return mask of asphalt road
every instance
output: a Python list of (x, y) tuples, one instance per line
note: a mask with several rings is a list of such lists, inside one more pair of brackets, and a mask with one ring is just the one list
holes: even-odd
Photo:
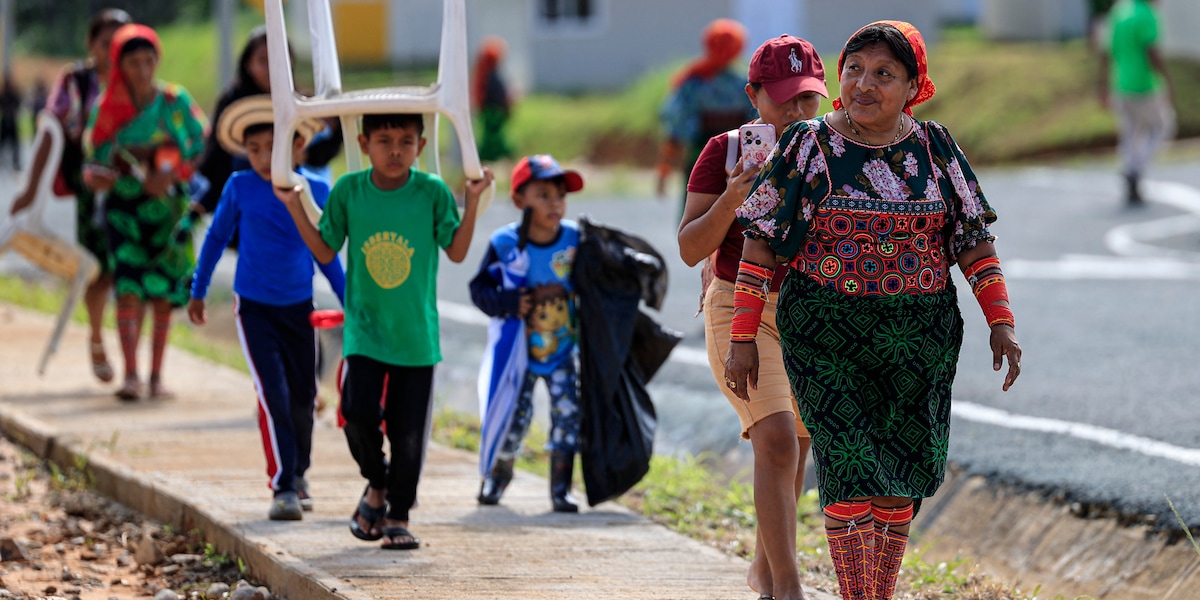
[[(1126, 513), (1158, 515), (1160, 525), (1175, 523), (1165, 498), (1169, 496), (1189, 526), (1200, 526), (1200, 434), (1196, 406), (1200, 396), (1200, 297), (1200, 171), (1193, 156), (1157, 167), (1147, 189), (1149, 205), (1134, 210), (1123, 206), (1114, 166), (1104, 163), (988, 171), (981, 173), (983, 189), (1001, 219), (993, 228), (1006, 272), (1024, 354), (1022, 377), (1010, 392), (1001, 393), (1002, 375), (993, 372), (982, 314), (957, 274), (967, 331), (956, 382), (950, 457), (969, 470), (1072, 500), (1107, 505)], [(729, 472), (750, 467), (750, 444), (739, 442), (737, 420), (716, 388), (703, 351), (702, 321), (694, 316), (699, 288), (698, 272), (683, 265), (676, 252), (677, 204), (649, 198), (585, 193), (570, 199), (569, 214), (621, 227), (646, 238), (667, 257), (672, 284), (660, 319), (687, 337), (651, 385), (660, 420), (656, 444), (659, 452), (713, 452)], [(444, 262), (439, 279), (445, 361), (438, 369), (438, 401), (463, 410), (476, 410), (475, 378), (485, 339), (484, 317), (470, 305), (466, 286), (481, 259), (487, 234), (518, 216), (501, 192), (496, 204), (481, 217), (473, 250), (461, 266)], [(69, 203), (56, 203), (46, 214), (53, 228), (69, 233), (72, 217)], [(22, 260), (0, 256), (0, 271), (23, 270)], [(227, 286), (235, 261), (228, 256), (219, 267)], [(0, 189), (11, 190), (12, 175), (0, 174)], [(0, 193), (0, 212), (6, 216), (10, 193)], [(534, 418), (547, 422), (544, 404)]]

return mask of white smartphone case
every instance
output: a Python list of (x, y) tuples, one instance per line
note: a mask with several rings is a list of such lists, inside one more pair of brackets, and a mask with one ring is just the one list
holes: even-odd
[(776, 133), (773, 125), (764, 123), (743, 125), (739, 129), (739, 139), (743, 169), (753, 164), (762, 164), (768, 160), (776, 143)]

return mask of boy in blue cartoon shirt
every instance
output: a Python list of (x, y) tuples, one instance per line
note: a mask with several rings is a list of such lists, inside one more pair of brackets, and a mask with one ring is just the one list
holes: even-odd
[(522, 222), (509, 224), (492, 233), (488, 250), (470, 287), (474, 305), (493, 318), (489, 333), (489, 350), (483, 361), (480, 384), (483, 425), (480, 468), (483, 480), (477, 500), (484, 505), (496, 505), (512, 477), (513, 464), (532, 419), (532, 392), (539, 378), (545, 380), (550, 396), (552, 428), (547, 448), (551, 451), (550, 476), (551, 498), (555, 512), (578, 512), (578, 506), (569, 493), (580, 427), (577, 387), (575, 313), (571, 275), (580, 232), (576, 222), (564, 219), (567, 194), (581, 190), (584, 182), (578, 172), (562, 169), (549, 154), (523, 157), (512, 171), (512, 200), (525, 214)]

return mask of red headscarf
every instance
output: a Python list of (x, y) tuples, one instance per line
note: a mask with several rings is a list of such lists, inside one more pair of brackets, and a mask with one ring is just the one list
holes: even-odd
[(707, 79), (711, 78), (726, 68), (742, 52), (747, 34), (745, 28), (737, 21), (725, 18), (715, 20), (706, 27), (702, 35), (706, 54), (686, 66), (672, 78), (672, 87), (677, 87), (692, 76)]
[[(850, 39), (856, 36), (866, 28), (877, 25), (886, 25), (895, 28), (905, 37), (913, 51), (916, 59), (918, 72), (917, 77), (918, 90), (916, 95), (905, 104), (904, 110), (907, 114), (912, 115), (911, 107), (922, 103), (932, 98), (936, 92), (936, 87), (928, 75), (928, 63), (927, 50), (923, 37), (916, 27), (908, 22), (885, 20), (871, 23), (859, 29)], [(840, 82), (842, 69), (845, 58), (844, 47), (838, 59), (838, 77)], [(833, 100), (833, 108), (842, 109), (842, 103), (840, 97)]]
[(497, 68), (507, 52), (507, 44), (502, 38), (495, 36), (488, 36), (482, 40), (475, 66), (475, 70), (472, 78), (471, 97), (473, 105), (477, 108), (481, 107), (487, 92), (488, 79)]
[(155, 31), (148, 26), (137, 24), (126, 24), (117, 29), (114, 34), (110, 48), (111, 65), (107, 87), (98, 98), (96, 116), (91, 135), (92, 146), (98, 146), (112, 139), (120, 129), (137, 115), (137, 110), (120, 66), (120, 59), (122, 51), (128, 43), (140, 39), (150, 42), (160, 57), (162, 53), (160, 41)]

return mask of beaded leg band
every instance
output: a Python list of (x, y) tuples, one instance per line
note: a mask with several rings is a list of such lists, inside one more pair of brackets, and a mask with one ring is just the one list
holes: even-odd
[(827, 527), (826, 534), (841, 593), (843, 600), (870, 600), (873, 587), (875, 529), (872, 525), (871, 504), (867, 501), (842, 501), (826, 507), (823, 511), (827, 518), (845, 524), (845, 527)]
[[(904, 506), (891, 508), (872, 505), (871, 510), (874, 521), (875, 550), (874, 555), (873, 594), (871, 598), (878, 600), (890, 600), (895, 592), (896, 582), (908, 541), (908, 527), (913, 519), (914, 505), (910, 503)], [(896, 529), (904, 529), (902, 533)]]

